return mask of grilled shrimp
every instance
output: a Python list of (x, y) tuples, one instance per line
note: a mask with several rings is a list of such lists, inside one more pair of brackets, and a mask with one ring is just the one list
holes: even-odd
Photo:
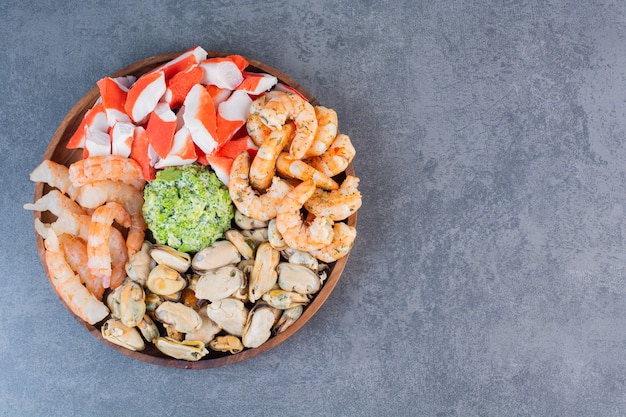
[(309, 252), (322, 262), (331, 263), (345, 256), (351, 249), (354, 243), (356, 236), (356, 229), (342, 222), (334, 223), (333, 230), (333, 238), (330, 244), (325, 246), (320, 249), (314, 249)]
[(69, 168), (69, 176), (74, 186), (81, 186), (87, 183), (102, 180), (117, 180), (131, 185), (138, 189), (143, 189), (145, 182), (140, 165), (132, 159), (126, 158), (116, 155), (107, 154), (107, 155), (92, 156), (78, 161), (72, 164)]
[[(91, 273), (102, 277), (104, 287), (107, 288), (111, 285), (112, 266), (111, 253), (109, 243), (114, 220), (124, 227), (129, 227), (131, 220), (129, 215), (120, 204), (113, 202), (109, 202), (104, 205), (97, 208), (92, 215), (87, 243), (88, 257), (88, 265)], [(126, 248), (118, 248), (122, 251)]]
[(295, 134), (291, 142), (290, 152), (294, 158), (300, 159), (304, 157), (305, 153), (309, 148), (313, 142), (318, 125), (314, 107), (308, 102), (296, 94), (279, 91), (273, 91), (271, 95), (269, 93), (259, 98), (257, 104), (253, 103), (251, 114), (258, 113), (261, 120), (265, 125), (273, 129), (279, 129), (289, 121), (293, 121), (295, 125)]
[(333, 222), (329, 218), (321, 216), (315, 217), (310, 224), (305, 223), (302, 217), (301, 212), (303, 205), (311, 196), (315, 190), (315, 184), (313, 180), (309, 179), (299, 184), (283, 198), (278, 207), (276, 219), (276, 226), (286, 244), (292, 248), (304, 251), (311, 251), (315, 249), (320, 249), (330, 244), (333, 238)]
[(314, 181), (316, 186), (328, 190), (335, 190), (339, 188), (339, 185), (331, 178), (325, 174), (317, 170), (303, 161), (295, 158), (286, 152), (282, 152), (279, 156), (276, 162), (276, 168), (278, 173), (282, 176), (294, 178), (304, 181), (311, 179)]
[(282, 199), (292, 188), (287, 182), (277, 177), (272, 178), (272, 184), (264, 194), (256, 194), (250, 184), (249, 178), (250, 162), (250, 157), (247, 151), (242, 151), (235, 159), (232, 165), (228, 187), (231, 199), (239, 211), (246, 216), (261, 221), (266, 221), (276, 217), (277, 209), (278, 204)]
[(309, 212), (317, 216), (326, 216), (330, 218), (334, 221), (344, 220), (359, 209), (362, 203), (361, 194), (358, 190), (359, 178), (352, 176), (347, 176), (338, 190), (328, 192), (320, 189), (316, 189), (312, 196), (304, 205)]
[(317, 170), (331, 177), (332, 177), (344, 171), (352, 161), (356, 153), (356, 151), (351, 142), (349, 136), (342, 134), (338, 134), (329, 147), (324, 153), (311, 159), (311, 166)]
[(292, 136), (294, 129), (292, 124), (286, 124), (279, 130), (272, 130), (268, 137), (264, 140), (250, 166), (249, 177), (252, 187), (261, 192), (266, 190), (270, 186), (276, 170), (275, 165), (278, 157), (284, 147), (284, 143)]
[(315, 111), (316, 117), (318, 121), (318, 125), (313, 142), (307, 151), (305, 155), (307, 158), (320, 155), (325, 152), (336, 137), (338, 133), (338, 118), (335, 110), (322, 106), (316, 106)]

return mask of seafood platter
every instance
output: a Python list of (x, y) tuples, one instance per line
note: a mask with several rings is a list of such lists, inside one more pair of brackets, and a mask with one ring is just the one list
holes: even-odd
[(362, 200), (352, 162), (356, 152), (346, 132), (340, 131), (337, 112), (321, 104), (295, 80), (252, 58), (194, 47), (189, 50), (150, 57), (103, 78), (68, 113), (53, 136), (41, 162), (29, 176), (35, 184), (34, 202), (23, 206), (33, 211), (36, 243), (48, 281), (66, 308), (86, 329), (105, 344), (129, 357), (162, 366), (192, 369), (217, 367), (248, 359), (279, 345), (303, 326), (321, 307), (339, 280), (356, 238), (357, 213)]

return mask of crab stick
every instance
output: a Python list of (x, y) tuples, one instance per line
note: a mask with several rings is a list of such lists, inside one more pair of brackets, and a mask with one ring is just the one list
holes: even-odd
[(155, 168), (159, 169), (170, 166), (179, 166), (191, 163), (197, 160), (197, 156), (191, 135), (188, 129), (184, 126), (174, 134), (173, 145), (169, 153), (155, 164)]
[(211, 96), (216, 107), (231, 96), (232, 90), (224, 88), (220, 88), (214, 85), (206, 85), (206, 89)]
[(264, 92), (269, 90), (276, 85), (278, 81), (277, 77), (267, 74), (263, 73), (243, 72), (243, 80), (241, 84), (235, 88), (237, 90), (241, 90), (246, 92), (251, 95), (259, 95)]
[(66, 147), (69, 149), (84, 148), (87, 133), (87, 129), (102, 131), (107, 131), (108, 127), (108, 123), (105, 110), (102, 102), (97, 102), (92, 108), (87, 111), (75, 133), (70, 138)]
[(201, 62), (207, 58), (208, 54), (206, 50), (199, 46), (195, 46), (181, 54), (181, 55), (165, 63), (151, 71), (150, 73), (163, 72), (166, 80), (172, 78), (175, 74), (186, 70), (190, 67)]
[(133, 139), (134, 139), (135, 125), (131, 123), (118, 121), (110, 130), (109, 133), (111, 140), (111, 153), (128, 158), (131, 152)]
[(184, 112), (183, 116), (184, 124), (190, 131), (193, 141), (204, 153), (209, 154), (218, 147), (219, 143), (217, 135), (217, 128), (216, 121), (217, 117), (214, 103), (208, 91), (201, 85), (197, 83), (189, 92), (184, 102)]
[(142, 169), (143, 176), (146, 181), (153, 180), (156, 176), (156, 170), (151, 163), (150, 152), (150, 145), (144, 128), (138, 125), (135, 129), (134, 137), (131, 148), (130, 158), (136, 161)]
[(106, 155), (111, 154), (111, 140), (109, 134), (100, 130), (87, 128), (86, 131), (84, 148), (83, 149), (83, 159), (90, 157), (102, 155)]
[(160, 102), (155, 108), (150, 115), (146, 128), (146, 132), (150, 144), (160, 158), (165, 158), (171, 150), (177, 126), (177, 117), (166, 102)]
[(245, 91), (234, 91), (229, 98), (218, 106), (217, 119), (217, 134), (220, 144), (223, 144), (230, 140), (234, 135), (246, 122), (250, 113), (250, 108), (253, 101)]
[(190, 90), (195, 84), (199, 84), (201, 82), (203, 75), (203, 69), (196, 65), (194, 65), (184, 71), (179, 72), (166, 82), (167, 85), (163, 100), (169, 104), (171, 108), (177, 108), (182, 105), (186, 96)]
[(131, 122), (130, 118), (126, 113), (124, 106), (128, 91), (128, 87), (124, 85), (128, 80), (124, 77), (116, 78), (106, 77), (99, 80), (97, 83), (102, 99), (102, 103), (106, 113), (108, 124), (111, 128), (117, 121), (126, 122)]
[(249, 63), (246, 58), (240, 55), (229, 55), (225, 58), (229, 59), (235, 63), (239, 69), (242, 72), (248, 67)]
[(216, 156), (226, 157), (230, 158), (234, 160), (241, 152), (245, 150), (249, 153), (251, 158), (255, 158), (254, 157), (259, 149), (249, 136), (245, 136), (236, 139), (232, 139), (227, 142), (216, 152)]
[(135, 123), (140, 124), (144, 123), (148, 115), (153, 111), (165, 92), (166, 86), (164, 73), (161, 70), (160, 72), (150, 73), (143, 76), (138, 79), (129, 90), (124, 107), (126, 112)]
[(233, 90), (243, 81), (243, 76), (242, 72), (234, 61), (227, 57), (218, 57), (216, 58), (210, 58), (203, 61), (199, 64), (204, 72), (202, 84), (207, 85), (214, 85), (218, 87)]
[(220, 181), (227, 186), (229, 182), (230, 172), (234, 159), (232, 158), (214, 155), (208, 155), (206, 156), (208, 164), (213, 170)]

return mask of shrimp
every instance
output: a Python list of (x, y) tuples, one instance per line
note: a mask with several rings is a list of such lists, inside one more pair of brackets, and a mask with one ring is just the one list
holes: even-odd
[(259, 147), (261, 147), (264, 141), (271, 135), (272, 129), (264, 124), (261, 119), (258, 113), (251, 113), (247, 119), (246, 126), (248, 134), (255, 144)]
[(295, 124), (296, 130), (290, 146), (290, 154), (297, 159), (302, 159), (313, 142), (318, 125), (314, 107), (308, 102), (296, 94), (279, 91), (274, 91), (272, 96), (268, 100), (259, 112), (259, 116), (265, 125), (274, 129), (278, 129), (285, 124), (288, 120), (292, 120)]
[(284, 241), (290, 248), (306, 251), (310, 251), (316, 249), (320, 249), (330, 244), (333, 238), (333, 233), (332, 220), (323, 216), (315, 217), (310, 224), (305, 223), (301, 215), (301, 210), (304, 204), (311, 196), (315, 190), (315, 182), (310, 179), (301, 183), (292, 190), (283, 198), (278, 207), (276, 219), (276, 226)]
[(59, 243), (67, 263), (78, 275), (81, 281), (86, 287), (97, 299), (102, 300), (103, 294), (105, 289), (102, 283), (102, 278), (91, 273), (87, 265), (88, 261), (87, 247), (84, 241), (74, 236), (67, 234), (62, 234), (58, 236)]
[(142, 192), (131, 185), (119, 181), (105, 180), (85, 184), (81, 188), (76, 199), (81, 206), (87, 208), (96, 208), (110, 201), (121, 204), (131, 217), (131, 223), (126, 242), (130, 256), (139, 251), (144, 241), (146, 225), (142, 211), (144, 200)]
[(143, 189), (145, 182), (140, 164), (131, 159), (115, 155), (108, 154), (89, 157), (78, 161), (72, 164), (69, 168), (69, 173), (70, 179), (75, 186), (81, 186), (87, 183), (102, 180), (117, 180), (131, 185), (138, 189)]
[(318, 127), (315, 133), (313, 142), (307, 151), (305, 157), (319, 156), (325, 152), (336, 137), (338, 133), (338, 118), (335, 110), (322, 106), (315, 106), (315, 112), (318, 123)]
[(40, 198), (34, 203), (28, 203), (23, 205), (23, 208), (27, 210), (42, 211), (48, 211), (57, 216), (65, 212), (70, 212), (76, 214), (85, 214), (84, 209), (77, 203), (58, 190), (54, 189)]
[(90, 223), (91, 223), (91, 216), (87, 214), (78, 214), (67, 211), (59, 214), (57, 220), (53, 222), (50, 226), (57, 234), (66, 233), (80, 238), (86, 241), (88, 239)]
[(349, 136), (342, 134), (338, 134), (326, 152), (319, 156), (312, 158), (310, 163), (312, 167), (325, 174), (332, 177), (344, 171), (352, 161), (356, 153), (356, 151), (351, 142)]
[(110, 288), (114, 289), (118, 287), (123, 283), (127, 276), (125, 267), (130, 255), (127, 248), (127, 244), (121, 232), (114, 227), (111, 227), (111, 234), (109, 240), (109, 250), (111, 254), (111, 275), (109, 285)]
[(109, 310), (106, 305), (96, 298), (86, 287), (82, 285), (79, 276), (77, 276), (67, 262), (64, 256), (57, 236), (53, 229), (49, 229), (44, 243), (46, 250), (45, 255), (46, 265), (51, 278), (50, 280), (57, 293), (71, 311), (83, 320), (93, 325), (104, 319), (109, 314)]
[(34, 182), (42, 182), (47, 184), (52, 187), (56, 188), (74, 200), (79, 189), (73, 185), (69, 178), (69, 171), (68, 167), (50, 160), (44, 160), (41, 164), (32, 171), (30, 175), (30, 180)]
[(249, 181), (250, 157), (247, 151), (242, 151), (235, 159), (231, 167), (230, 176), (228, 187), (231, 198), (237, 209), (244, 215), (257, 220), (266, 221), (276, 217), (278, 204), (287, 193), (293, 188), (285, 181), (277, 177), (272, 178), (272, 183), (265, 193), (260, 195), (256, 193), (251, 186)]
[(331, 263), (345, 256), (352, 249), (356, 236), (356, 229), (342, 222), (334, 223), (333, 230), (333, 238), (330, 244), (320, 249), (315, 249), (309, 252), (322, 262)]
[(294, 130), (293, 125), (289, 124), (283, 126), (281, 130), (273, 130), (268, 137), (264, 140), (252, 162), (249, 173), (249, 177), (252, 187), (259, 191), (265, 191), (270, 185), (275, 174), (275, 169), (276, 161), (284, 146), (284, 144), (292, 135)]
[(320, 189), (316, 189), (313, 195), (304, 205), (309, 212), (317, 216), (326, 216), (330, 218), (334, 221), (344, 220), (359, 209), (362, 203), (361, 194), (358, 190), (359, 178), (352, 176), (347, 176), (338, 190), (328, 192)]
[(303, 181), (311, 179), (315, 182), (316, 186), (328, 190), (335, 190), (339, 188), (339, 185), (331, 178), (325, 174), (317, 170), (303, 161), (295, 158), (286, 152), (282, 152), (279, 156), (276, 162), (276, 171), (282, 176), (300, 179)]
[(129, 215), (120, 204), (113, 202), (109, 202), (104, 205), (97, 208), (92, 215), (87, 243), (88, 257), (88, 265), (91, 273), (102, 277), (103, 281), (103, 286), (106, 288), (110, 287), (112, 271), (112, 266), (111, 253), (109, 243), (114, 220), (124, 227), (129, 227), (131, 220)]

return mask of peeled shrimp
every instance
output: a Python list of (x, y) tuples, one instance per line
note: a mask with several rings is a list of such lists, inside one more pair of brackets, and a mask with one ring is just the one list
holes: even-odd
[(102, 278), (91, 273), (87, 265), (88, 261), (87, 248), (86, 243), (82, 240), (74, 236), (67, 234), (62, 234), (58, 236), (59, 243), (67, 263), (78, 275), (81, 281), (86, 287), (98, 300), (102, 300), (103, 294), (105, 289), (102, 283)]
[(312, 167), (325, 174), (332, 177), (344, 171), (352, 161), (356, 153), (356, 151), (347, 135), (343, 134), (338, 134), (326, 152), (319, 156), (312, 158), (310, 163)]
[(114, 220), (124, 227), (129, 227), (131, 220), (129, 215), (120, 204), (113, 202), (109, 202), (104, 205), (97, 208), (92, 215), (87, 243), (88, 257), (88, 265), (91, 273), (102, 277), (104, 287), (109, 288), (111, 281), (112, 270), (111, 259), (111, 252), (109, 243)]
[(260, 195), (256, 193), (251, 186), (249, 181), (250, 157), (246, 150), (237, 156), (234, 161), (231, 168), (228, 188), (231, 199), (239, 211), (245, 215), (256, 220), (266, 221), (276, 217), (278, 204), (282, 199), (292, 188), (287, 182), (277, 177), (272, 178), (272, 183), (265, 193)]
[(125, 268), (126, 264), (129, 259), (129, 255), (126, 242), (121, 232), (114, 227), (110, 227), (111, 233), (109, 240), (109, 250), (111, 254), (111, 275), (109, 285), (110, 288), (114, 289), (118, 287), (123, 283), (127, 276)]
[(45, 183), (52, 187), (56, 188), (74, 200), (79, 189), (73, 185), (69, 177), (69, 169), (63, 165), (50, 160), (44, 160), (41, 164), (32, 171), (30, 175), (30, 180), (34, 182), (40, 182)]
[(353, 227), (341, 222), (337, 222), (333, 227), (333, 238), (330, 244), (320, 249), (311, 250), (310, 253), (322, 262), (331, 263), (345, 256), (352, 249), (356, 236), (356, 229)]
[(140, 250), (144, 240), (146, 225), (142, 212), (142, 208), (144, 201), (142, 192), (131, 185), (119, 181), (105, 180), (85, 184), (81, 188), (76, 199), (81, 206), (87, 208), (96, 208), (108, 202), (115, 202), (121, 204), (131, 217), (131, 222), (126, 243), (130, 257)]
[(295, 159), (302, 159), (313, 142), (318, 125), (314, 107), (308, 102), (296, 94), (279, 91), (274, 91), (272, 96), (268, 99), (263, 107), (258, 113), (261, 119), (266, 126), (277, 130), (289, 120), (293, 120), (296, 128), (295, 134), (291, 142), (290, 153)]
[(51, 281), (56, 291), (71, 311), (85, 321), (92, 325), (104, 319), (109, 313), (109, 309), (89, 291), (86, 287), (82, 285), (79, 277), (73, 271), (65, 259), (56, 234), (51, 228), (47, 234), (47, 238), (44, 242), (46, 250), (45, 255), (46, 265), (51, 278)]
[(246, 126), (248, 134), (254, 143), (259, 147), (261, 146), (266, 139), (271, 135), (272, 129), (264, 124), (261, 119), (258, 113), (251, 113), (247, 119)]
[(69, 168), (70, 179), (75, 186), (81, 186), (87, 183), (102, 180), (117, 180), (131, 185), (138, 189), (143, 189), (145, 182), (141, 168), (138, 163), (131, 159), (115, 155), (108, 154), (89, 157), (78, 161), (72, 164)]
[(57, 216), (64, 212), (69, 212), (77, 214), (83, 214), (86, 212), (77, 203), (58, 190), (55, 189), (39, 198), (35, 203), (28, 203), (23, 205), (23, 208), (27, 210), (42, 211), (48, 211)]
[(283, 126), (280, 130), (272, 130), (268, 137), (264, 140), (250, 166), (249, 177), (252, 187), (259, 191), (264, 191), (270, 186), (276, 170), (275, 169), (276, 161), (284, 146), (284, 143), (287, 142), (292, 135), (294, 130), (293, 125), (289, 124)]
[(315, 190), (315, 184), (313, 180), (309, 179), (301, 183), (288, 193), (282, 200), (279, 205), (276, 218), (276, 226), (286, 244), (291, 248), (306, 251), (311, 251), (316, 249), (320, 249), (330, 244), (333, 238), (333, 222), (329, 218), (321, 216), (315, 217), (310, 224), (305, 223), (301, 215), (301, 210), (304, 204), (311, 196)]
[(316, 186), (328, 190), (335, 190), (339, 188), (339, 185), (331, 178), (325, 174), (317, 170), (303, 161), (295, 158), (283, 151), (279, 156), (276, 162), (276, 168), (278, 173), (283, 176), (299, 179), (303, 181), (311, 179), (315, 182)]
[(80, 238), (86, 241), (88, 238), (89, 232), (89, 228), (91, 221), (91, 216), (86, 214), (78, 214), (67, 211), (59, 214), (57, 220), (53, 222), (50, 226), (57, 234), (66, 233)]
[(338, 118), (335, 110), (322, 106), (315, 106), (315, 112), (318, 123), (318, 127), (315, 133), (313, 142), (305, 154), (306, 157), (318, 156), (325, 152), (336, 137), (338, 133)]
[(347, 176), (341, 185), (338, 190), (328, 192), (320, 189), (316, 189), (312, 196), (304, 205), (309, 212), (317, 216), (326, 216), (330, 218), (334, 221), (344, 220), (359, 209), (362, 203), (361, 194), (358, 190), (359, 178), (352, 176)]

